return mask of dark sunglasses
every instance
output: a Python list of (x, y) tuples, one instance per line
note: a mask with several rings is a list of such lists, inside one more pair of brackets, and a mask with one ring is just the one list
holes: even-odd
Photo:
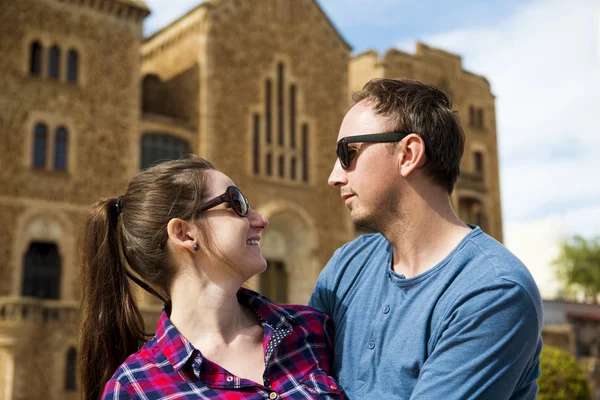
[(341, 139), (337, 142), (336, 153), (341, 165), (344, 170), (348, 169), (357, 151), (348, 147), (348, 143), (379, 143), (396, 142), (401, 140), (411, 133), (399, 132), (390, 132), (388, 133), (379, 133), (367, 134), (345, 137)]
[(247, 216), (250, 207), (247, 199), (237, 187), (233, 186), (229, 186), (224, 194), (210, 200), (200, 206), (198, 210), (199, 213), (203, 212), (209, 209), (221, 204), (225, 202), (229, 203), (231, 207), (239, 216), (243, 217)]

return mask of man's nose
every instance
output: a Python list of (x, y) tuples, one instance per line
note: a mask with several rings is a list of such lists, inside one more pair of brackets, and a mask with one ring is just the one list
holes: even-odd
[(329, 176), (328, 180), (328, 184), (333, 187), (347, 184), (347, 177), (345, 172), (342, 168), (339, 159), (336, 158), (333, 168)]

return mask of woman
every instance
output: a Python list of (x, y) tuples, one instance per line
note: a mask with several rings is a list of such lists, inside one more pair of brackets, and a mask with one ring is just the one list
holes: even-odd
[[(268, 220), (248, 206), (247, 200), (231, 180), (203, 159), (193, 157), (160, 164), (139, 173), (130, 183), (124, 196), (97, 202), (84, 227), (82, 270), (82, 319), (79, 332), (80, 350), (79, 370), (85, 399), (182, 399), (287, 399), (344, 398), (342, 391), (328, 373), (332, 351), (332, 325), (329, 318), (305, 306), (281, 306), (250, 290), (240, 287), (249, 278), (265, 270), (266, 263), (259, 245), (261, 231), (268, 227)], [(165, 304), (154, 337), (144, 344), (144, 324), (134, 298), (129, 278), (163, 300)]]

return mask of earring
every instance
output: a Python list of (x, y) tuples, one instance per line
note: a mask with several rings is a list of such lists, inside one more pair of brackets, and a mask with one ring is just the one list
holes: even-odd
[(200, 247), (198, 243), (195, 243), (194, 248), (195, 251), (198, 251)]

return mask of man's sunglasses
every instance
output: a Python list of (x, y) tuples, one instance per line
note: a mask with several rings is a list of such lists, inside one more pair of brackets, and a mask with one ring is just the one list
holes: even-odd
[(236, 213), (237, 214), (242, 217), (246, 217), (248, 213), (250, 207), (247, 199), (237, 187), (233, 186), (226, 187), (225, 193), (219, 196), (208, 201), (200, 206), (198, 210), (199, 213), (203, 212), (207, 210), (223, 203), (227, 202)]
[(396, 142), (401, 140), (411, 133), (397, 132), (390, 132), (388, 133), (379, 133), (367, 134), (345, 137), (339, 140), (337, 143), (336, 153), (341, 165), (344, 170), (348, 169), (356, 153), (355, 149), (349, 149), (348, 144), (351, 143), (377, 143)]

